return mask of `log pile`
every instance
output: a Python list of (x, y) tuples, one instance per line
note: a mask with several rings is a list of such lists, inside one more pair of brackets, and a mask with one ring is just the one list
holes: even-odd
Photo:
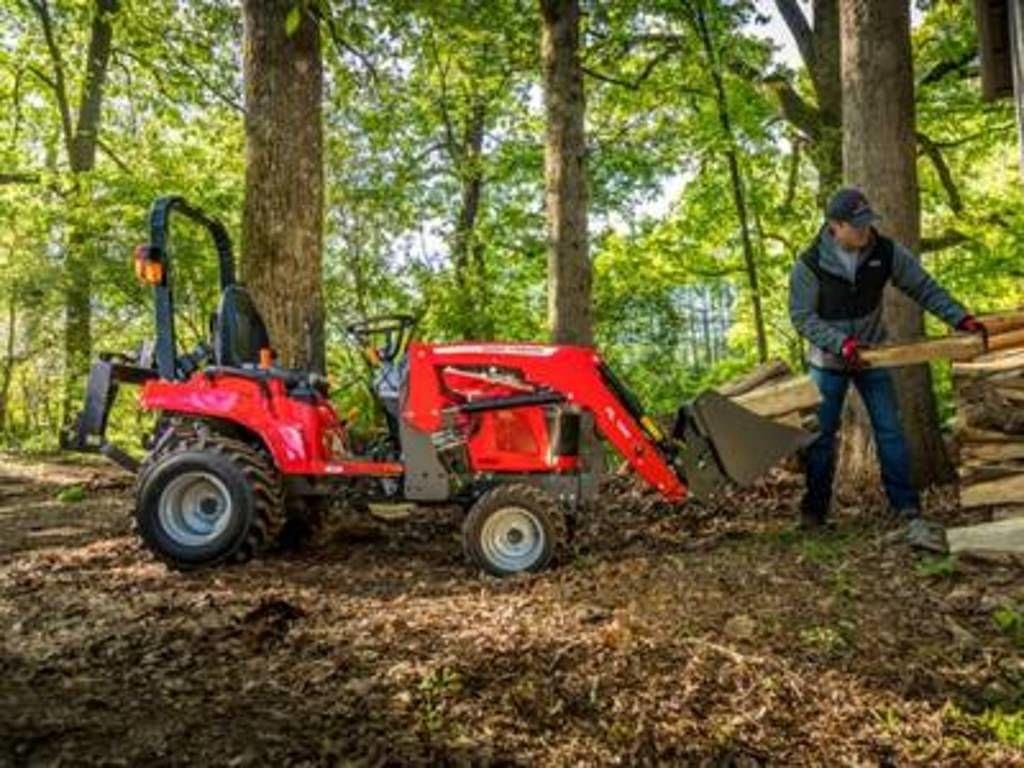
[(970, 361), (957, 363), (953, 365), (954, 387), (957, 407), (956, 430), (960, 451), (961, 505), (965, 507), (993, 506), (1004, 514), (1024, 513), (1024, 343), (1020, 348), (988, 353)]

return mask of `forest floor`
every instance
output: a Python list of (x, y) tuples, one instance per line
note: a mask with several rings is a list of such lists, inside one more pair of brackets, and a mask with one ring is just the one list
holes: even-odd
[[(1024, 572), (1020, 564), (922, 557), (887, 539), (878, 502), (845, 505), (831, 534), (803, 535), (791, 530), (800, 481), (782, 474), (712, 513), (693, 506), (673, 511), (620, 477), (609, 480), (601, 507), (583, 520), (570, 561), (549, 573), (500, 581), (477, 574), (464, 562), (454, 521), (443, 516), (389, 523), (341, 521), (318, 546), (242, 566), (189, 575), (168, 571), (139, 547), (129, 524), (130, 488), (124, 475), (103, 465), (0, 458), (0, 764), (7, 765), (528, 765), (694, 764), (732, 766), (815, 764), (1024, 765)], [(970, 521), (947, 491), (928, 499), (930, 514), (948, 524)]]

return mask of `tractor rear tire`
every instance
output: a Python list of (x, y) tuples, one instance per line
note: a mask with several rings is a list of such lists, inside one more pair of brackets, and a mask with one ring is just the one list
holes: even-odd
[(472, 506), (463, 521), (462, 530), (463, 547), (468, 558), (486, 572), (501, 577), (523, 572), (537, 572), (546, 568), (561, 555), (567, 541), (567, 518), (555, 499), (539, 487), (523, 483), (509, 483), (495, 486), (483, 494)]
[(136, 487), (136, 528), (144, 544), (167, 565), (178, 570), (192, 570), (228, 562), (244, 562), (273, 545), (285, 521), (285, 508), (280, 476), (269, 457), (249, 444), (219, 434), (203, 425), (176, 426), (145, 461), (139, 472)]

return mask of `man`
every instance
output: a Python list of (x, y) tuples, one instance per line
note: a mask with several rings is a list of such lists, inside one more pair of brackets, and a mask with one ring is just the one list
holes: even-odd
[(872, 225), (880, 219), (858, 188), (844, 188), (835, 193), (827, 205), (826, 221), (812, 245), (797, 260), (791, 272), (789, 308), (791, 319), (798, 332), (810, 342), (809, 370), (823, 397), (818, 413), (820, 436), (808, 449), (806, 492), (801, 505), (801, 527), (812, 529), (825, 525), (831, 500), (834, 473), (836, 437), (846, 394), (851, 383), (857, 388), (867, 408), (873, 428), (884, 487), (892, 509), (907, 526), (908, 541), (915, 546), (940, 551), (947, 549), (943, 527), (920, 518), (920, 496), (911, 483), (909, 454), (902, 431), (893, 381), (888, 370), (867, 367), (859, 351), (887, 339), (882, 316), (883, 289), (890, 283), (934, 315), (961, 331), (985, 334), (985, 329), (925, 271), (916, 258), (902, 245), (878, 233)]

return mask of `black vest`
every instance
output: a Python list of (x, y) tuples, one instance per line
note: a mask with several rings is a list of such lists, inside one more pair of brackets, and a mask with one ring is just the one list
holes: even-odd
[(821, 268), (819, 247), (821, 235), (816, 238), (812, 246), (802, 254), (801, 259), (817, 278), (820, 286), (817, 313), (824, 320), (846, 320), (864, 317), (875, 311), (882, 301), (884, 288), (891, 278), (894, 254), (894, 241), (876, 233), (871, 250), (858, 266), (855, 283)]

